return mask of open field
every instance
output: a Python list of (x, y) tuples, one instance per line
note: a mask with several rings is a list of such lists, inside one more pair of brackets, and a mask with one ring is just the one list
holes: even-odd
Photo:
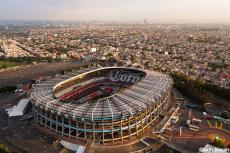
[(22, 65), (23, 64), (19, 62), (5, 61), (0, 60), (0, 69), (4, 69), (8, 68)]

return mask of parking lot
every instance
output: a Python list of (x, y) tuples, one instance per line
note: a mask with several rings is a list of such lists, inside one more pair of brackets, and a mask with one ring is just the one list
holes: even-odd
[[(40, 152), (53, 153), (59, 151), (51, 147), (52, 143), (58, 138), (55, 138), (51, 133), (50, 135), (42, 133), (39, 129), (34, 126), (37, 124), (33, 124), (33, 120), (32, 119), (28, 120), (22, 120), (22, 117), (10, 118), (8, 116), (5, 110), (11, 106), (16, 105), (19, 100), (19, 97), (14, 93), (10, 94), (4, 95), (0, 95), (0, 118), (1, 122), (0, 127), (0, 141), (8, 147), (10, 151), (18, 152), (23, 153), (42, 153)], [(27, 112), (28, 115), (31, 112)]]
[[(0, 118), (1, 122), (0, 127), (0, 142), (6, 145), (9, 149), (11, 151), (23, 153), (38, 153), (45, 152), (49, 153), (56, 152), (62, 148), (59, 147), (52, 147), (54, 142), (59, 138), (49, 132), (44, 134), (44, 132), (35, 126), (37, 126), (32, 119), (27, 120), (22, 117), (17, 117), (9, 118), (7, 114), (6, 110), (17, 104), (22, 96), (20, 96), (20, 93), (6, 93), (4, 94), (0, 94)], [(14, 86), (28, 81), (36, 78), (40, 76), (54, 75), (62, 70), (66, 68), (76, 68), (80, 66), (87, 64), (82, 61), (77, 61), (75, 62), (46, 63), (33, 65), (9, 70), (5, 70), (0, 72), (0, 86), (10, 85)], [(27, 115), (31, 114), (31, 112), (27, 112)]]
[(32, 65), (25, 66), (16, 68), (12, 68), (7, 70), (0, 71), (0, 86), (15, 86), (19, 84), (24, 83), (30, 80), (37, 79), (42, 76), (47, 76), (54, 75), (67, 68), (72, 69), (70, 68), (74, 68), (85, 65), (87, 63), (83, 61), (77, 61), (75, 62), (67, 62), (49, 63), (44, 63)]

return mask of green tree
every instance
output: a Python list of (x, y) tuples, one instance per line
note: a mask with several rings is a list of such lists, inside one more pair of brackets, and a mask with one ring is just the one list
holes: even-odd
[(17, 88), (16, 86), (2, 86), (4, 87), (0, 87), (0, 93), (4, 93), (11, 92), (15, 91)]
[(165, 152), (166, 153), (173, 153), (173, 150), (172, 150), (168, 148), (167, 148)]
[(213, 142), (212, 145), (213, 145), (218, 148), (224, 148), (224, 144), (222, 139), (218, 137), (216, 137)]
[(230, 119), (230, 112), (225, 111), (221, 113), (221, 117), (225, 118), (226, 119)]
[(202, 104), (209, 102), (210, 93), (215, 95), (218, 96), (227, 100), (230, 100), (230, 89), (227, 89), (211, 84), (211, 82), (208, 82), (204, 83), (199, 80), (194, 80), (189, 77), (179, 73), (175, 73), (170, 75), (172, 76), (174, 83), (174, 87), (178, 89), (181, 93), (190, 98)]

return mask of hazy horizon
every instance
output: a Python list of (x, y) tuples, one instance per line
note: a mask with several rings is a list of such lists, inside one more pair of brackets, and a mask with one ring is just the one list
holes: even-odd
[(1, 2), (0, 9), (0, 19), (7, 20), (71, 20), (69, 21), (78, 20), (90, 20), (107, 21), (130, 22), (141, 22), (145, 19), (150, 22), (169, 23), (230, 23), (230, 0), (141, 0), (94, 0), (23, 0), (9, 0)]

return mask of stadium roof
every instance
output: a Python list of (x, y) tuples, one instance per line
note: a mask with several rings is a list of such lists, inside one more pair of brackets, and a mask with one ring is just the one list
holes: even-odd
[[(111, 96), (94, 101), (80, 104), (72, 103), (65, 103), (58, 99), (53, 97), (53, 89), (57, 83), (61, 84), (60, 82), (67, 79), (80, 74), (85, 73), (90, 73), (90, 71), (95, 70), (95, 67), (91, 68), (69, 73), (64, 76), (60, 75), (50, 80), (43, 81), (38, 84), (33, 85), (31, 96), (31, 100), (36, 106), (46, 110), (46, 111), (50, 110), (51, 112), (61, 114), (67, 117), (71, 117), (75, 119), (88, 120), (114, 120), (127, 117), (145, 109), (154, 102), (158, 102), (165, 93), (170, 89), (172, 85), (172, 81), (170, 77), (166, 75), (155, 72), (135, 69), (147, 73), (147, 75), (141, 79), (141, 80), (124, 90), (114, 94)], [(108, 68), (101, 68), (96, 70), (115, 68), (113, 66)], [(132, 70), (132, 68), (119, 68), (122, 69)]]

